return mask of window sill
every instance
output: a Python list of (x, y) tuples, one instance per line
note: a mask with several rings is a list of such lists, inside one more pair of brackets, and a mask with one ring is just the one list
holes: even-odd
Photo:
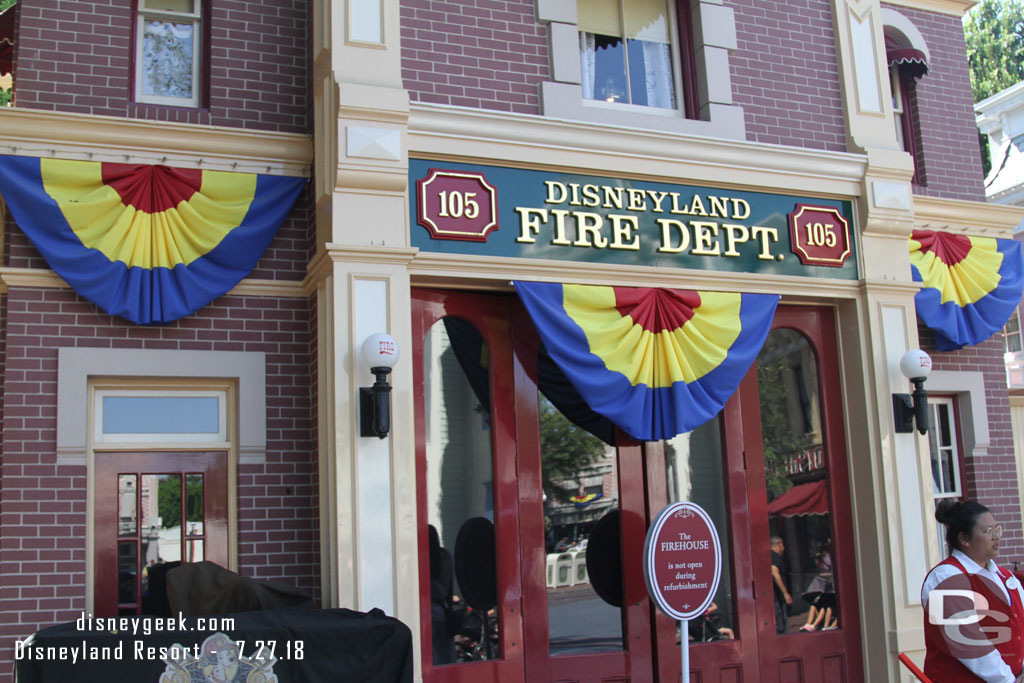
[(700, 135), (706, 137), (741, 140), (746, 139), (743, 111), (739, 106), (711, 104), (705, 113), (707, 120), (697, 120), (684, 118), (679, 110), (671, 110), (603, 102), (583, 99), (581, 85), (558, 83), (549, 81), (542, 84), (542, 110), (544, 116), (627, 127), (637, 129), (658, 130), (667, 132)]

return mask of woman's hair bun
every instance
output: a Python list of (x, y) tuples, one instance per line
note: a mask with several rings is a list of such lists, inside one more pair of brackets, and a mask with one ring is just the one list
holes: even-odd
[(941, 524), (948, 525), (954, 514), (956, 508), (961, 502), (949, 498), (940, 500), (936, 505), (935, 518)]

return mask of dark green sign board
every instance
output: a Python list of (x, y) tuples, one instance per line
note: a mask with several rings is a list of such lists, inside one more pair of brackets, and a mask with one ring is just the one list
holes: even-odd
[(411, 159), (410, 164), (411, 245), (423, 251), (474, 255), (482, 257), (511, 257), (815, 277), (857, 280), (858, 272), (851, 204), (847, 201), (498, 167)]

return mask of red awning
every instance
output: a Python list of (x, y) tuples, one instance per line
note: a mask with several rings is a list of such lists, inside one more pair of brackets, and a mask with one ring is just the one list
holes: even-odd
[(915, 79), (920, 77), (928, 72), (928, 65), (926, 56), (922, 51), (914, 48), (901, 46), (887, 36), (886, 41), (886, 53), (888, 66), (897, 65), (901, 72)]
[(823, 515), (829, 512), (826, 482), (824, 479), (796, 485), (768, 504), (768, 512), (770, 516), (779, 516), (790, 517), (804, 515)]

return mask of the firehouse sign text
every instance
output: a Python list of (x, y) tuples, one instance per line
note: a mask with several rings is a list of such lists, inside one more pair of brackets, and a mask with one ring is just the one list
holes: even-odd
[(710, 604), (718, 588), (721, 572), (721, 546), (714, 522), (700, 506), (686, 501), (667, 506), (657, 517), (647, 533), (644, 555), (644, 574), (650, 596), (663, 612), (675, 620), (689, 620), (704, 613)]

